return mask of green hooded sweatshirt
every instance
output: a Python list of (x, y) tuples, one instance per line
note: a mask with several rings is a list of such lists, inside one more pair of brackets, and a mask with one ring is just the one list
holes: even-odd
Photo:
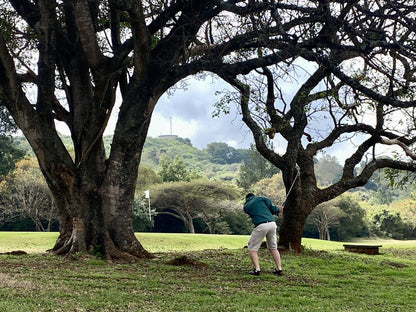
[(273, 206), (269, 198), (258, 196), (252, 196), (247, 198), (243, 208), (246, 213), (250, 216), (255, 227), (261, 223), (275, 221), (273, 214), (279, 214), (279, 209), (277, 206)]

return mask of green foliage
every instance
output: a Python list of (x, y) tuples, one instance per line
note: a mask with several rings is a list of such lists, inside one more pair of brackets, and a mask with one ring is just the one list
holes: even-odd
[(404, 235), (406, 226), (401, 217), (399, 213), (392, 213), (384, 209), (383, 212), (379, 214), (376, 214), (373, 218), (373, 225), (372, 229), (375, 234), (382, 237), (390, 237), (394, 239), (400, 239), (407, 238)]
[[(38, 167), (37, 160), (30, 157), (21, 160), (17, 163), (15, 171), (7, 176), (4, 181), (0, 184), (0, 224), (7, 223), (3, 226), (7, 228), (10, 222), (14, 223), (13, 227), (18, 228), (23, 225), (23, 230), (49, 231), (54, 223), (57, 221), (57, 214), (52, 195)], [(32, 222), (28, 223), (29, 219)]]
[(0, 179), (4, 178), (7, 174), (15, 169), (15, 164), (19, 159), (24, 158), (25, 152), (17, 147), (14, 143), (12, 138), (7, 136), (0, 135)]
[[(192, 180), (196, 177), (216, 178), (227, 181), (231, 181), (236, 179), (240, 163), (223, 163), (223, 164), (212, 162), (212, 159), (207, 149), (201, 150), (195, 147), (193, 147), (189, 139), (177, 138), (173, 140), (168, 140), (160, 138), (155, 138), (147, 137), (142, 156), (141, 164), (155, 170), (158, 168), (161, 158), (165, 155), (171, 159), (177, 156), (181, 157), (186, 168), (190, 173)], [(244, 155), (244, 150), (233, 149), (237, 155)], [(231, 158), (235, 160), (237, 158)]]
[(340, 219), (344, 214), (342, 210), (336, 205), (335, 200), (323, 203), (317, 206), (308, 217), (308, 222), (312, 223), (315, 227), (319, 235), (319, 239), (327, 240), (331, 240), (331, 231), (340, 227)]
[(252, 144), (248, 152), (248, 158), (243, 160), (243, 164), (240, 168), (239, 176), (236, 184), (246, 190), (249, 190), (251, 186), (262, 179), (267, 178), (271, 178), (275, 174), (279, 172), (277, 168), (267, 160), (257, 151)]
[[(184, 138), (178, 138), (171, 140), (160, 138), (147, 137), (142, 154), (140, 166), (148, 168), (156, 172), (159, 168), (160, 158), (166, 156), (170, 159), (174, 159), (176, 155), (182, 158), (185, 168), (189, 171), (191, 180), (197, 177), (215, 178), (227, 181), (232, 181), (236, 179), (240, 167), (240, 163), (224, 164), (219, 164), (211, 162), (210, 157), (206, 149), (202, 150), (192, 146), (191, 140)], [(33, 155), (33, 151), (24, 137), (16, 137), (15, 140), (17, 146), (28, 154)], [(112, 136), (105, 136), (103, 139), (107, 155), (109, 154), (112, 140)], [(61, 136), (62, 141), (69, 150), (73, 150), (70, 136)], [(236, 151), (244, 155), (246, 150), (237, 150)], [(140, 180), (139, 184), (144, 182)]]
[(217, 164), (225, 164), (240, 163), (246, 156), (246, 152), (243, 150), (239, 150), (229, 146), (225, 143), (221, 142), (213, 142), (207, 145), (206, 150), (210, 157), (210, 161)]
[(237, 211), (227, 212), (224, 217), (224, 220), (227, 224), (230, 230), (230, 234), (239, 235), (247, 235), (251, 233), (252, 229), (253, 226), (251, 221), (247, 214), (241, 210), (235, 210)]
[(315, 165), (315, 174), (317, 179), (322, 186), (327, 186), (332, 184), (336, 182), (341, 178), (343, 167), (337, 162), (336, 158), (328, 155), (324, 155)]
[[(189, 139), (181, 139), (169, 140), (149, 137), (146, 142), (139, 171), (136, 189), (139, 199), (143, 198), (143, 191), (150, 188), (154, 184), (162, 183), (161, 177), (155, 172), (158, 168), (160, 158), (168, 156), (171, 161), (177, 156), (182, 158), (185, 169), (189, 172), (198, 174), (207, 178), (232, 182), (236, 180), (238, 173), (238, 185), (248, 191), (271, 198), (272, 202), (280, 204), (285, 196), (285, 189), (280, 175), (268, 176), (276, 169), (262, 157), (258, 153), (253, 146), (247, 151), (248, 156), (240, 167), (239, 163), (229, 164), (218, 164), (210, 162), (210, 157), (206, 149), (202, 150), (193, 147)], [(392, 214), (399, 213), (401, 218), (405, 225), (402, 229), (402, 237), (411, 238), (416, 237), (416, 204), (412, 196), (413, 187), (388, 188), (389, 181), (384, 175), (384, 171), (377, 171), (366, 185), (349, 193), (345, 201), (341, 196), (340, 207), (347, 214), (340, 219), (340, 228), (331, 229), (331, 236), (336, 239), (343, 240), (353, 237), (367, 237), (370, 227), (373, 235), (390, 236), (393, 234), (378, 230), (373, 221), (374, 216), (382, 213), (383, 208)], [(324, 157), (316, 160), (315, 169), (320, 185), (324, 185), (330, 181), (336, 181), (339, 174), (339, 166), (334, 158)], [(242, 226), (241, 233), (238, 229), (238, 217), (232, 212), (231, 217), (223, 216), (228, 228), (223, 227), (222, 231), (227, 231), (231, 233), (242, 234), (251, 229), (251, 225), (241, 221)], [(14, 137), (14, 144), (28, 154), (32, 153), (27, 141), (22, 137)], [(204, 221), (198, 217), (195, 221), (196, 230), (210, 232)], [(151, 228), (145, 218), (141, 221), (135, 220), (135, 228), (143, 228), (145, 232)], [(311, 237), (319, 237), (316, 228), (306, 225), (304, 233)], [(22, 220), (17, 224), (7, 224), (17, 229), (32, 229), (27, 222)], [(110, 148), (111, 136), (104, 137), (105, 147)], [(63, 136), (62, 139), (65, 145), (70, 146), (71, 142), (70, 137)], [(194, 179), (192, 174), (188, 177)], [(322, 164), (326, 163), (329, 167)], [(243, 215), (243, 219), (247, 216)]]
[(271, 178), (266, 178), (262, 179), (253, 185), (250, 190), (258, 196), (265, 196), (269, 198), (275, 205), (279, 205), (283, 203), (286, 193), (285, 188), (283, 182), (281, 173), (273, 175)]
[(165, 155), (162, 155), (159, 161), (160, 171), (159, 169), (159, 174), (163, 182), (190, 181), (190, 174), (185, 167), (182, 157), (176, 156), (172, 159)]
[(185, 165), (190, 171), (201, 172), (208, 163), (209, 165), (209, 155), (205, 152), (193, 146), (188, 139), (177, 138), (172, 140), (157, 138), (147, 137), (146, 140), (143, 151), (141, 164), (154, 169), (159, 165), (160, 159), (164, 154), (171, 159), (178, 155), (183, 159)]
[(379, 205), (387, 205), (393, 202), (395, 195), (394, 191), (386, 186), (383, 186), (378, 188), (373, 197), (374, 204)]
[(416, 181), (416, 176), (415, 172), (399, 170), (400, 169), (397, 169), (387, 168), (383, 170), (383, 178), (388, 181), (388, 185), (392, 188), (397, 189), (401, 189), (409, 187), (410, 185), (414, 185)]
[(25, 152), (16, 145), (12, 137), (8, 135), (18, 132), (17, 131), (18, 129), (10, 115), (5, 107), (1, 105), (1, 99), (0, 102), (0, 179), (4, 178), (9, 172), (13, 171), (15, 167), (15, 163), (20, 159), (24, 157)]
[(241, 193), (237, 187), (230, 184), (214, 182), (203, 179), (197, 180), (166, 183), (156, 185), (150, 188), (153, 209), (156, 209), (158, 215), (157, 220), (165, 215), (177, 218), (183, 222), (187, 229), (192, 232), (194, 228), (193, 220), (198, 218), (203, 221), (211, 233), (224, 232), (219, 229), (220, 224), (224, 228), (223, 218), (225, 214), (238, 209), (232, 200), (241, 198)]
[(139, 166), (137, 182), (136, 183), (136, 192), (141, 192), (145, 190), (150, 186), (154, 184), (162, 183), (162, 178), (155, 171), (148, 167), (144, 166)]
[(366, 217), (366, 211), (361, 207), (357, 197), (350, 193), (339, 196), (338, 199), (319, 205), (311, 214), (308, 219), (303, 233), (305, 237), (309, 237), (326, 239), (325, 235), (330, 236), (333, 240), (344, 241), (353, 238), (361, 237), (362, 238), (369, 237), (370, 234), (369, 229), (370, 226)]
[(133, 228), (135, 232), (148, 232), (152, 230), (154, 225), (154, 220), (153, 216), (155, 215), (155, 210), (150, 208), (150, 213), (149, 210), (149, 199), (142, 197), (136, 197), (133, 204)]
[(341, 196), (337, 203), (337, 205), (341, 210), (344, 213), (341, 217), (339, 221), (340, 225), (337, 231), (337, 239), (342, 241), (350, 238), (363, 237), (369, 237), (369, 230), (365, 220), (366, 214), (365, 210), (361, 208), (358, 202), (354, 200), (349, 196), (345, 195), (346, 196)]

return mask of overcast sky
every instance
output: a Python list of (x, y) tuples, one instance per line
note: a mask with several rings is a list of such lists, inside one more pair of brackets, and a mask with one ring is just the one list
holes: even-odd
[[(235, 148), (249, 148), (254, 141), (251, 133), (248, 128), (243, 122), (241, 116), (234, 107), (229, 114), (218, 117), (212, 117), (214, 105), (220, 98), (215, 91), (222, 91), (226, 88), (231, 89), (224, 81), (207, 76), (204, 80), (188, 79), (189, 86), (185, 89), (178, 89), (171, 95), (165, 94), (159, 101), (153, 114), (148, 134), (151, 138), (161, 135), (173, 134), (183, 138), (189, 138), (194, 146), (203, 150), (210, 142), (223, 142)], [(356, 134), (342, 143), (335, 144), (324, 152), (334, 157), (341, 163), (354, 151), (364, 137)], [(277, 135), (273, 141), (275, 152), (284, 153), (286, 146), (285, 140)], [(109, 135), (113, 134), (118, 112), (115, 108), (104, 135)], [(58, 130), (62, 133), (69, 135), (67, 127), (58, 122)], [(291, 94), (293, 90), (298, 85), (293, 82), (284, 87)], [(388, 148), (379, 151), (384, 154), (393, 148)], [(318, 122), (321, 126), (325, 124), (324, 120)], [(319, 153), (318, 158), (323, 155)]]
[[(171, 95), (166, 94), (159, 100), (153, 113), (148, 133), (148, 136), (153, 137), (170, 134), (177, 135), (182, 138), (189, 138), (194, 146), (200, 149), (204, 149), (210, 142), (223, 142), (235, 148), (249, 148), (251, 143), (254, 143), (253, 138), (247, 126), (243, 123), (242, 118), (234, 109), (227, 115), (222, 115), (219, 117), (211, 117), (214, 110), (214, 105), (221, 97), (215, 95), (216, 91), (223, 91), (225, 87), (229, 88), (224, 81), (210, 77), (206, 77), (205, 80), (197, 80), (190, 77), (187, 81), (188, 86), (185, 88), (179, 88)], [(104, 135), (113, 135), (118, 113), (118, 108), (114, 108), (113, 112)], [(69, 130), (62, 122), (57, 122), (58, 131), (66, 135), (70, 135)]]
[(242, 121), (242, 117), (234, 109), (227, 115), (222, 115), (219, 117), (211, 117), (214, 110), (213, 106), (221, 97), (215, 95), (215, 91), (222, 91), (227, 85), (219, 79), (215, 80), (208, 76), (204, 81), (192, 79), (189, 80), (190, 84), (185, 90), (181, 89), (176, 90), (174, 94), (170, 96), (165, 94), (159, 101), (155, 109), (150, 126), (148, 136), (152, 137), (156, 137), (160, 135), (173, 134), (183, 138), (189, 138), (194, 146), (201, 149), (205, 148), (208, 143), (215, 142), (224, 142), (233, 147), (238, 148), (249, 148), (253, 140), (252, 136), (247, 127)]
[[(235, 148), (249, 148), (250, 144), (254, 143), (253, 137), (247, 126), (243, 123), (241, 115), (237, 111), (233, 105), (230, 114), (217, 117), (211, 117), (214, 110), (214, 105), (220, 98), (215, 91), (222, 91), (226, 88), (231, 89), (224, 81), (210, 77), (206, 77), (205, 80), (198, 80), (190, 78), (186, 81), (190, 84), (184, 89), (179, 88), (171, 95), (166, 94), (159, 100), (154, 111), (149, 129), (148, 136), (156, 138), (160, 135), (172, 134), (184, 138), (189, 138), (194, 146), (200, 149), (204, 149), (210, 142), (223, 142)], [(338, 161), (343, 162), (346, 157), (350, 156), (354, 142), (354, 138), (342, 144), (337, 144), (327, 150), (329, 154), (336, 157)], [(276, 151), (280, 153), (284, 153), (286, 146), (286, 141), (277, 134), (273, 142)], [(114, 110), (113, 114), (105, 134), (112, 134), (117, 117), (118, 111)], [(292, 93), (291, 89), (296, 88), (297, 84), (287, 84), (288, 93)]]
[[(226, 88), (231, 89), (224, 81), (208, 77), (204, 80), (189, 79), (190, 85), (185, 90), (179, 89), (171, 96), (165, 95), (160, 99), (154, 112), (149, 130), (148, 136), (155, 137), (166, 134), (171, 134), (170, 118), (172, 118), (172, 134), (177, 135), (183, 138), (189, 138), (194, 146), (201, 149), (205, 148), (208, 143), (215, 142), (224, 142), (235, 148), (249, 148), (250, 144), (254, 143), (253, 137), (247, 126), (242, 122), (242, 118), (233, 105), (230, 114), (217, 117), (211, 117), (214, 110), (213, 105), (220, 99), (220, 95), (215, 95), (216, 91), (221, 91)], [(352, 138), (342, 144), (336, 144), (326, 151), (331, 155), (334, 156), (340, 161), (344, 161), (346, 157), (350, 156), (356, 138)], [(277, 134), (273, 142), (276, 151), (282, 153), (286, 150), (286, 141)], [(288, 84), (285, 90), (289, 93), (293, 94), (297, 84)]]

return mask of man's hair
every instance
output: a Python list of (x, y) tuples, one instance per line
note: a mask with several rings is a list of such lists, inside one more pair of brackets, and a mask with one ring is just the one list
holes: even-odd
[(253, 196), (256, 196), (252, 193), (248, 193), (245, 198), (247, 199)]

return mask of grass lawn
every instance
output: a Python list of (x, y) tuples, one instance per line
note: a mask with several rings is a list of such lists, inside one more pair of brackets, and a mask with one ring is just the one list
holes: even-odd
[[(246, 249), (242, 248), (246, 243), (249, 236), (206, 235), (139, 233), (138, 237), (145, 248), (158, 256), (153, 260), (141, 260), (134, 264), (114, 263), (93, 259), (75, 261), (50, 255), (43, 251), (53, 246), (58, 233), (26, 233), (0, 232), (0, 253), (15, 250), (24, 250), (30, 254), (22, 256), (0, 255), (0, 311), (208, 311), (378, 311), (414, 311), (416, 304), (415, 282), (416, 278), (416, 241), (378, 241), (364, 242), (383, 245), (380, 255), (370, 256), (343, 251), (343, 243), (304, 239), (305, 252), (299, 256), (290, 252), (282, 254), (284, 276), (277, 277), (269, 273), (273, 267), (270, 255), (266, 250), (259, 251), (263, 274), (258, 277), (248, 275), (251, 266)], [(171, 260), (190, 260), (191, 264), (174, 265)]]

